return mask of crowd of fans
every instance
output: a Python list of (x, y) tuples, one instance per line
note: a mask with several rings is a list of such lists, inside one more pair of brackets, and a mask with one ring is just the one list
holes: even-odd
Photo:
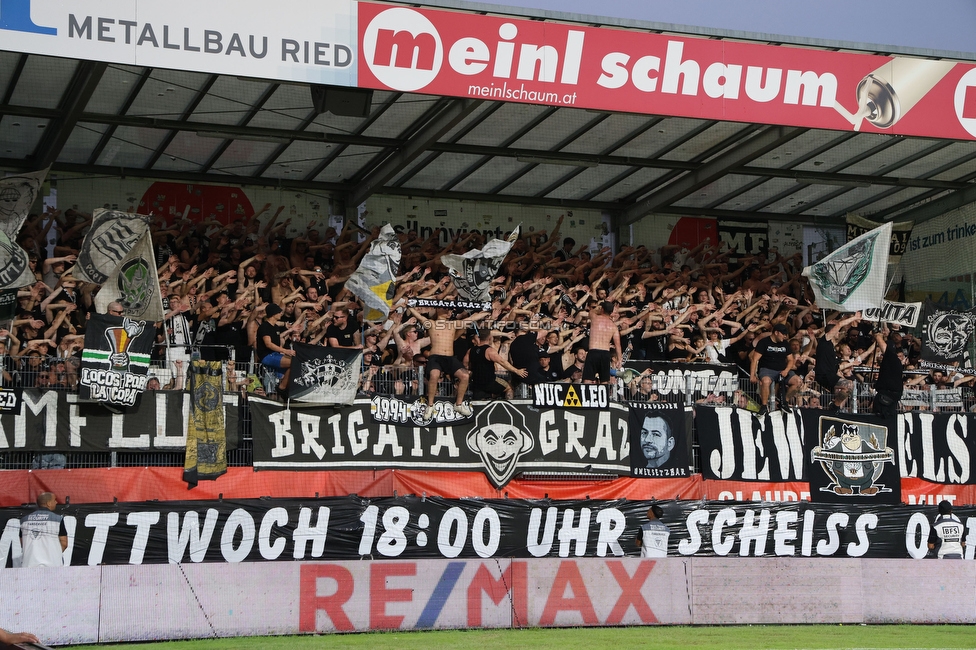
[[(795, 406), (845, 406), (852, 382), (873, 383), (886, 346), (902, 361), (902, 386), (971, 387), (973, 376), (917, 371), (920, 345), (916, 337), (862, 320), (859, 314), (821, 313), (802, 274), (801, 254), (783, 258), (774, 248), (764, 255), (747, 255), (706, 240), (695, 248), (623, 246), (616, 253), (560, 236), (561, 217), (552, 232), (534, 231), (519, 237), (490, 287), (491, 312), (434, 312), (406, 306), (407, 298), (450, 300), (458, 295), (441, 257), (482, 247), (487, 242), (479, 232), (446, 236), (445, 229), (434, 229), (427, 238), (412, 230), (399, 234), (402, 256), (390, 318), (365, 322), (363, 304), (344, 286), (379, 233), (379, 226), (367, 231), (348, 221), (341, 231), (311, 223), (298, 236), (286, 237), (292, 223), (267, 206), (251, 217), (228, 224), (156, 216), (151, 225), (166, 316), (158, 326), (151, 388), (181, 388), (190, 357), (228, 361), (228, 384), (235, 390), (285, 396), (293, 342), (363, 349), (362, 392), (425, 395), (423, 369), (430, 365), (430, 328), (439, 320), (470, 321), (460, 329), (453, 350), (462, 370), (441, 373), (444, 392), (450, 392), (453, 380), (467, 379), (471, 350), (487, 347), (499, 382), (488, 394), (511, 395), (523, 384), (557, 381), (582, 382), (594, 313), (607, 314), (619, 332), (620, 350), (613, 350), (615, 371), (611, 380), (622, 399), (655, 400), (649, 372), (623, 372), (628, 361), (688, 361), (733, 364), (745, 393), (707, 396), (704, 401), (766, 407), (771, 397)], [(16, 316), (0, 344), (4, 386), (76, 389), (85, 328), (97, 286), (77, 281), (70, 273), (91, 216), (68, 210), (29, 217), (17, 240), (28, 251), (37, 282), (19, 292)], [(484, 396), (483, 377), (471, 384), (474, 397)], [(56, 232), (53, 254), (47, 255), (43, 244)]]

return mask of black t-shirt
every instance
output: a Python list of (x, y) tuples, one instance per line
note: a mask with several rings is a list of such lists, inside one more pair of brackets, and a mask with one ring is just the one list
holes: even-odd
[(838, 376), (839, 362), (833, 342), (826, 337), (822, 337), (817, 340), (815, 373), (818, 382), (823, 383), (830, 380), (836, 381)]
[(330, 325), (326, 332), (326, 339), (336, 338), (338, 343), (339, 347), (352, 347), (356, 345), (355, 340), (355, 334), (360, 331), (358, 325), (349, 321), (344, 329), (341, 329), (335, 324)]
[(876, 391), (884, 391), (887, 395), (896, 399), (900, 399), (903, 391), (903, 367), (897, 355), (898, 349), (893, 342), (889, 340), (884, 354), (879, 365), (878, 379), (875, 384)]
[(279, 346), (281, 345), (281, 334), (284, 329), (281, 325), (277, 326), (267, 322), (262, 322), (257, 331), (256, 340), (257, 357), (259, 361), (272, 352), (278, 350), (272, 350), (267, 347), (264, 342), (264, 337), (268, 336), (272, 344)]
[(782, 371), (787, 367), (788, 347), (787, 342), (777, 343), (772, 341), (771, 337), (767, 337), (760, 342), (756, 347), (757, 351), (761, 356), (757, 367), (775, 371)]
[(532, 384), (543, 381), (539, 359), (540, 348), (537, 342), (537, 334), (533, 332), (528, 332), (515, 338), (510, 347), (510, 357), (512, 365), (518, 368), (527, 370), (529, 374), (525, 381)]

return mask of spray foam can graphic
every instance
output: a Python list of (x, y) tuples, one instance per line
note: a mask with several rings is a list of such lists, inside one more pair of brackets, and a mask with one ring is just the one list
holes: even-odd
[(858, 109), (852, 114), (838, 102), (835, 107), (853, 126), (855, 131), (859, 131), (864, 120), (878, 128), (890, 128), (902, 118), (937, 84), (943, 79), (954, 66), (954, 62), (896, 57), (864, 77), (859, 83), (856, 90)]

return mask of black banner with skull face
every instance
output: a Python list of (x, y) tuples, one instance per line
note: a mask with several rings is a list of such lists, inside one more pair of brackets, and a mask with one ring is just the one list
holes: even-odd
[(254, 468), (261, 469), (343, 470), (385, 468), (483, 472), (495, 487), (505, 486), (513, 476), (525, 472), (592, 472), (630, 475), (628, 408), (615, 404), (600, 410), (574, 410), (559, 408), (537, 408), (527, 401), (473, 402), (473, 417), (460, 414), (450, 402), (435, 402), (433, 416), (427, 416), (426, 407), (417, 399), (378, 396), (369, 401), (359, 400), (349, 408), (290, 404), (288, 409), (279, 403), (257, 399), (251, 399)]
[(976, 310), (960, 311), (941, 309), (930, 300), (925, 302), (919, 326), (922, 330), (922, 347), (921, 352), (922, 366), (937, 369), (946, 369), (952, 367), (971, 366), (967, 361), (968, 343), (976, 325)]

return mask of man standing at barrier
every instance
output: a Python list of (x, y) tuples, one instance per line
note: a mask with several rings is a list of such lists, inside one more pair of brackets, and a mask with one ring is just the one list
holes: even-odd
[(21, 518), (21, 532), (23, 547), (23, 556), (22, 567), (27, 568), (42, 566), (63, 566), (63, 553), (67, 546), (68, 539), (63, 517), (54, 512), (58, 502), (52, 492), (43, 492), (36, 498), (37, 510)]
[[(583, 374), (584, 383), (609, 383), (611, 375), (611, 367), (620, 368), (622, 361), (622, 353), (618, 326), (611, 318), (614, 307), (614, 302), (607, 301), (598, 304), (595, 308), (590, 311), (590, 324), (589, 347), (584, 365)], [(614, 347), (611, 354), (611, 343)]]
[(942, 500), (938, 505), (938, 514), (929, 533), (928, 546), (929, 550), (937, 550), (939, 559), (963, 559), (965, 544), (963, 540), (965, 528), (963, 523), (952, 511), (952, 504), (946, 500)]
[(454, 343), (459, 334), (464, 332), (468, 325), (487, 316), (486, 312), (461, 320), (451, 320), (451, 309), (438, 307), (435, 312), (435, 319), (431, 321), (415, 311), (410, 310), (423, 323), (431, 342), (431, 352), (426, 368), (428, 376), (428, 400), (424, 418), (432, 418), (435, 414), (434, 402), (438, 389), (438, 383), (442, 375), (458, 380), (455, 405), (456, 412), (465, 417), (472, 415), (470, 407), (463, 402), (471, 375), (454, 355)]
[(750, 379), (753, 383), (759, 383), (760, 413), (768, 411), (770, 395), (774, 386), (787, 377), (792, 367), (792, 360), (788, 354), (789, 350), (787, 343), (788, 331), (785, 325), (777, 324), (768, 338), (761, 340), (750, 355), (751, 362)]
[(661, 520), (664, 515), (663, 508), (655, 504), (647, 512), (648, 521), (641, 526), (641, 534), (635, 541), (641, 552), (641, 558), (659, 558), (667, 556), (670, 531), (669, 527)]
[(491, 329), (485, 328), (480, 331), (476, 330), (474, 345), (468, 352), (468, 364), (471, 374), (471, 383), (473, 391), (474, 399), (496, 399), (502, 395), (507, 399), (513, 398), (513, 389), (507, 382), (497, 377), (495, 371), (496, 364), (523, 379), (527, 377), (528, 370), (516, 368), (502, 357), (491, 345)]
[(902, 397), (904, 385), (903, 381), (903, 354), (899, 357), (899, 350), (901, 343), (901, 336), (899, 332), (892, 331), (886, 340), (882, 332), (876, 332), (875, 337), (877, 347), (882, 353), (882, 358), (879, 365), (878, 376), (875, 386), (876, 393), (873, 401), (872, 412), (886, 418), (894, 418), (897, 414), (898, 405)]

